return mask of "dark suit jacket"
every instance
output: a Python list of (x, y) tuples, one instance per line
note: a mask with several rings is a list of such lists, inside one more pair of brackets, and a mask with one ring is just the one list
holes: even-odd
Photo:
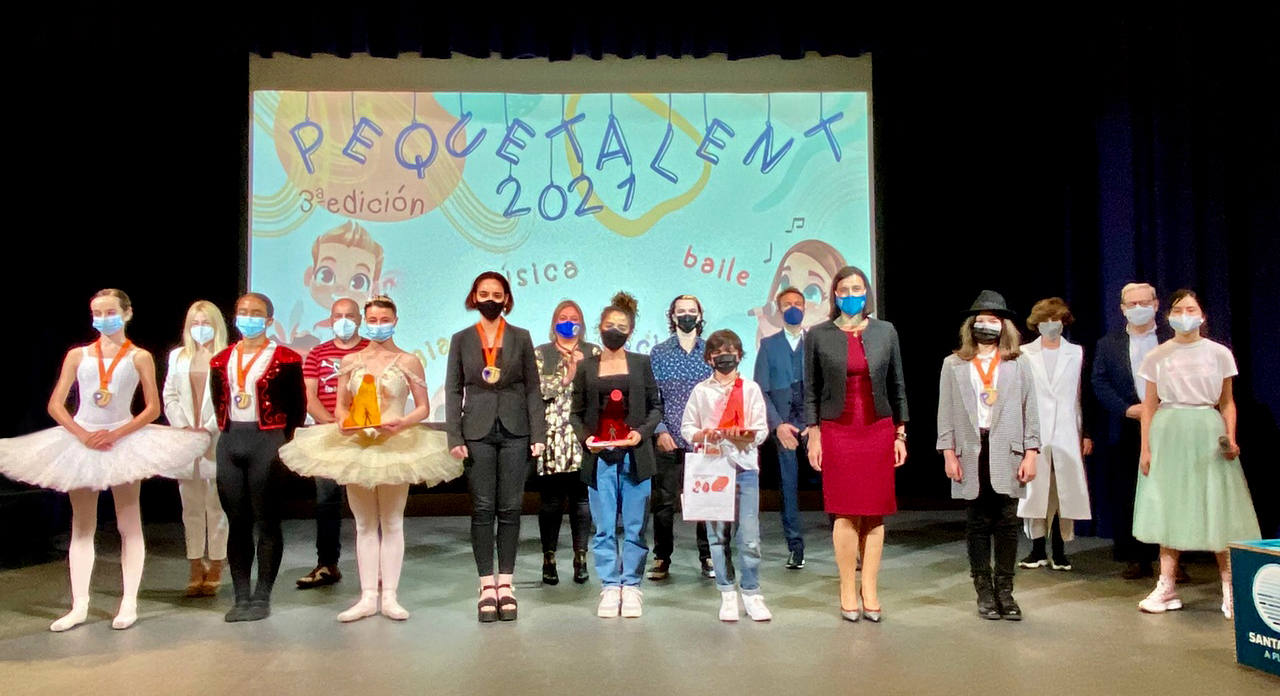
[(446, 429), (449, 447), (464, 445), (466, 440), (480, 440), (491, 432), (496, 418), (514, 436), (529, 436), (530, 444), (545, 443), (545, 414), (532, 342), (528, 330), (506, 324), (496, 366), (502, 371), (497, 384), (488, 384), (482, 378), (481, 373), (486, 364), (482, 345), (474, 324), (452, 335), (448, 356), (446, 376)]
[[(792, 351), (784, 330), (762, 339), (754, 368), (754, 380), (760, 386), (765, 398), (769, 430), (775, 430), (791, 412), (792, 386), (794, 382), (804, 382), (803, 369), (797, 375), (794, 369)], [(804, 350), (806, 340), (801, 342), (800, 351)]]
[[(629, 427), (641, 434), (641, 442), (633, 450), (635, 462), (635, 481), (643, 481), (654, 475), (656, 467), (653, 439), (655, 429), (662, 420), (663, 412), (661, 398), (651, 369), (649, 356), (627, 351), (626, 355), (629, 381), (626, 422)], [(585, 440), (594, 433), (599, 425), (600, 405), (603, 391), (599, 376), (601, 356), (594, 355), (584, 359), (577, 369), (573, 384), (571, 423), (579, 440), (584, 443), (583, 461), (581, 471), (582, 480), (592, 488), (596, 487), (596, 469), (597, 455), (585, 447)]]
[[(838, 418), (844, 409), (848, 340), (844, 332), (830, 320), (809, 329), (805, 341), (805, 400), (807, 425), (818, 425), (820, 421)], [(895, 423), (905, 423), (908, 419), (906, 396), (899, 342), (896, 330), (891, 323), (872, 318), (861, 335), (869, 367), (875, 411), (880, 418), (892, 416)]]
[[(1122, 328), (1104, 335), (1096, 344), (1091, 379), (1094, 395), (1099, 405), (1097, 427), (1091, 429), (1092, 433), (1105, 437), (1106, 444), (1115, 444), (1125, 433), (1127, 424), (1137, 429), (1138, 420), (1126, 418), (1125, 413), (1128, 407), (1141, 402), (1141, 396), (1136, 392), (1129, 354), (1129, 333)], [(1165, 324), (1157, 322), (1156, 335), (1158, 342), (1162, 343), (1173, 337), (1173, 330)]]
[[(302, 371), (302, 359), (294, 350), (277, 344), (262, 376), (256, 383), (255, 397), (258, 408), (258, 425), (261, 430), (284, 429), (286, 439), (291, 439), (295, 429), (303, 423), (306, 417), (306, 394)], [(228, 364), (235, 347), (233, 343), (210, 360), (210, 396), (220, 430), (227, 431), (230, 421), (229, 412), (232, 396), (227, 374)]]

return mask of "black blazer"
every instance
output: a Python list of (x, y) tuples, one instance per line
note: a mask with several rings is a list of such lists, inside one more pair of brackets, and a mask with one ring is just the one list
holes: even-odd
[[(1094, 395), (1101, 408), (1097, 410), (1099, 419), (1091, 431), (1103, 436), (1108, 443), (1115, 443), (1125, 432), (1127, 423), (1137, 426), (1138, 421), (1126, 418), (1125, 413), (1128, 407), (1141, 402), (1141, 395), (1136, 392), (1129, 354), (1129, 333), (1122, 328), (1104, 335), (1096, 344), (1091, 379)], [(1160, 344), (1174, 337), (1172, 328), (1158, 321), (1156, 327), (1156, 338)]]
[(508, 323), (505, 328), (496, 366), (502, 371), (496, 384), (487, 384), (480, 376), (485, 364), (484, 351), (474, 324), (452, 335), (448, 354), (446, 377), (446, 429), (449, 447), (464, 445), (466, 440), (480, 440), (491, 432), (496, 418), (512, 435), (529, 437), (530, 444), (545, 443), (545, 413), (532, 342), (528, 331)]
[[(633, 450), (635, 465), (634, 479), (638, 482), (646, 480), (655, 474), (656, 466), (653, 439), (655, 429), (662, 420), (662, 401), (651, 369), (649, 356), (628, 351), (626, 355), (629, 381), (626, 424), (641, 434), (641, 442)], [(584, 441), (596, 431), (599, 424), (599, 409), (603, 391), (599, 375), (601, 356), (593, 355), (585, 358), (578, 368), (574, 379), (570, 421), (580, 442), (584, 442), (581, 475), (584, 482), (592, 488), (596, 487), (596, 469), (597, 455), (586, 448)]]
[[(844, 409), (848, 340), (844, 332), (830, 320), (810, 328), (805, 339), (805, 412), (808, 426), (819, 425), (820, 421), (838, 418)], [(892, 416), (895, 423), (905, 423), (908, 419), (906, 395), (898, 335), (893, 324), (871, 317), (862, 334), (862, 340), (869, 367), (875, 411), (880, 418)]]

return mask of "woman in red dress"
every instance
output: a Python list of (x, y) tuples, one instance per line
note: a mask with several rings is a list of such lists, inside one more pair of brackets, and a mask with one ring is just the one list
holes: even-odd
[[(884, 516), (897, 512), (894, 469), (906, 462), (906, 433), (907, 409), (898, 336), (892, 324), (867, 316), (875, 309), (866, 274), (856, 267), (846, 266), (833, 277), (831, 319), (810, 329), (805, 340), (805, 393), (809, 462), (815, 470), (822, 472), (825, 510), (834, 517), (833, 541), (840, 578), (841, 615), (852, 622), (864, 617), (876, 623), (882, 618), (877, 585), (884, 540)], [(862, 587), (859, 593), (856, 583), (857, 558), (862, 557)]]

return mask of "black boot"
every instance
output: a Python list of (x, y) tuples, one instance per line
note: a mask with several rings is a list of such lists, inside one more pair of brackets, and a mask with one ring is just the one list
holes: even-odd
[(546, 551), (544, 554), (544, 561), (542, 567), (542, 580), (545, 585), (557, 585), (559, 580), (556, 566), (555, 551)]
[(1000, 618), (1013, 621), (1021, 621), (1022, 613), (1020, 608), (1013, 596), (1013, 576), (996, 576), (995, 581), (995, 596)]
[(974, 573), (973, 577), (974, 585), (977, 595), (977, 607), (978, 615), (984, 619), (999, 620), (1001, 616), (996, 604), (995, 594), (991, 574), (987, 573)]
[(584, 550), (578, 550), (574, 552), (573, 566), (574, 570), (573, 581), (578, 584), (586, 583), (589, 579), (589, 575), (587, 565), (587, 552)]

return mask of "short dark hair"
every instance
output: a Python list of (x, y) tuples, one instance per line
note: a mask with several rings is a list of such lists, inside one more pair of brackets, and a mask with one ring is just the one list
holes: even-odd
[(874, 295), (872, 287), (866, 274), (859, 267), (849, 265), (842, 268), (833, 276), (829, 295), (831, 306), (828, 319), (834, 320), (840, 316), (840, 310), (837, 302), (836, 289), (843, 280), (851, 276), (856, 275), (860, 277), (866, 290), (866, 298), (863, 313), (864, 318), (875, 311)]
[(716, 351), (733, 349), (737, 351), (740, 358), (746, 357), (740, 337), (734, 332), (728, 329), (720, 329), (712, 333), (705, 341), (704, 354), (704, 360), (711, 361), (711, 354)]
[(1203, 304), (1196, 292), (1190, 289), (1183, 288), (1173, 292), (1168, 301), (1166, 312), (1170, 312), (1175, 304), (1188, 297), (1192, 298), (1200, 308), (1202, 313), (1204, 312)]
[(473, 310), (477, 308), (475, 297), (479, 285), (485, 280), (496, 280), (502, 285), (505, 295), (504, 314), (509, 314), (512, 310), (514, 305), (514, 301), (509, 280), (502, 274), (496, 271), (486, 271), (479, 274), (474, 280), (468, 293), (465, 303), (466, 309)]
[[(699, 314), (701, 318), (705, 318), (705, 313), (698, 298), (690, 294), (682, 294), (675, 297), (671, 302), (668, 309), (667, 314), (669, 329), (669, 333), (676, 333), (677, 327), (674, 317), (674, 312), (676, 303), (681, 300), (691, 300), (695, 302)], [(700, 336), (703, 328), (703, 323), (701, 319), (696, 329), (696, 335)]]
[(1061, 321), (1064, 328), (1071, 325), (1074, 321), (1074, 317), (1065, 301), (1059, 297), (1050, 297), (1039, 301), (1034, 304), (1026, 321), (1028, 329), (1036, 330), (1039, 323), (1055, 320)]
[(274, 306), (271, 300), (264, 294), (256, 292), (247, 292), (237, 299), (236, 305), (242, 300), (246, 298), (250, 298), (257, 299), (265, 305), (268, 318), (274, 318)]
[(781, 289), (775, 297), (775, 304), (780, 306), (783, 297), (789, 294), (797, 294), (804, 302), (806, 299), (802, 291), (793, 286), (788, 286)]

